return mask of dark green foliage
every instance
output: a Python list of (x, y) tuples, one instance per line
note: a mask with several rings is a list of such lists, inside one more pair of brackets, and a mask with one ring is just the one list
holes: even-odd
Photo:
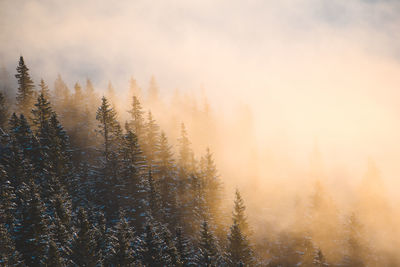
[(157, 178), (157, 182), (160, 194), (162, 210), (164, 211), (164, 221), (169, 222), (172, 227), (178, 224), (177, 211), (177, 190), (176, 169), (171, 148), (168, 143), (167, 138), (164, 132), (162, 132), (159, 138), (159, 142), (158, 150), (156, 154), (156, 166), (155, 175)]
[(57, 246), (55, 242), (54, 241), (50, 241), (49, 245), (47, 258), (45, 263), (46, 265), (44, 266), (61, 267), (65, 266), (64, 262), (60, 254)]
[(49, 100), (51, 96), (50, 97), (50, 92), (48, 87), (46, 83), (45, 83), (43, 79), (42, 78), (39, 85), (40, 89), (39, 94), (42, 94), (43, 95), (45, 99)]
[(153, 223), (151, 218), (149, 218), (145, 226), (144, 232), (141, 237), (140, 252), (140, 258), (143, 266), (150, 267), (157, 267), (166, 266), (170, 261), (169, 255), (164, 252), (163, 249), (164, 244), (159, 232), (157, 228)]
[(17, 106), (20, 112), (26, 116), (29, 116), (31, 109), (32, 109), (35, 97), (34, 83), (30, 76), (28, 67), (25, 64), (23, 57), (21, 56), (19, 60), (19, 63), (17, 67), (17, 73), (15, 76), (18, 82), (18, 89), (16, 98), (17, 102)]
[(147, 121), (145, 125), (145, 140), (144, 149), (149, 168), (155, 169), (154, 168), (156, 157), (156, 152), (158, 145), (158, 136), (159, 126), (158, 126), (153, 118), (152, 114), (149, 110), (148, 114), (148, 118)]
[(133, 233), (128, 224), (125, 218), (125, 214), (121, 211), (119, 221), (115, 227), (116, 241), (114, 247), (114, 253), (112, 262), (117, 266), (134, 266), (134, 260), (132, 247), (133, 239)]
[(0, 266), (25, 266), (25, 265), (19, 252), (17, 251), (15, 247), (14, 240), (12, 239), (10, 234), (5, 223), (0, 223)]
[(213, 266), (217, 266), (217, 263), (219, 259), (219, 254), (216, 242), (216, 240), (212, 232), (209, 228), (207, 221), (204, 221), (201, 226), (200, 234), (199, 249), (198, 257), (196, 263), (197, 261), (198, 266), (207, 266), (205, 267)]
[(7, 100), (5, 95), (1, 90), (0, 92), (0, 129), (0, 134), (3, 134), (2, 131), (5, 132), (7, 129), (7, 125), (9, 117), (9, 105), (7, 102)]
[(48, 225), (48, 221), (45, 215), (45, 211), (44, 206), (39, 196), (37, 187), (31, 180), (26, 189), (27, 193), (24, 195), (21, 218), (16, 227), (15, 226), (16, 245), (17, 249), (21, 252), (25, 263), (29, 266), (41, 266), (44, 262), (46, 258), (46, 252), (49, 240)]
[(240, 264), (247, 266), (252, 266), (254, 263), (253, 254), (248, 241), (246, 237), (241, 231), (239, 226), (235, 221), (230, 229), (230, 232), (228, 236), (227, 258), (226, 260), (229, 266), (240, 266)]
[(194, 265), (193, 252), (193, 248), (190, 242), (184, 235), (181, 227), (178, 227), (176, 231), (175, 244), (175, 245), (179, 259), (178, 266), (192, 266)]
[(95, 240), (94, 235), (94, 228), (92, 224), (88, 221), (87, 216), (85, 210), (81, 208), (78, 213), (77, 222), (77, 227), (78, 231), (74, 240), (72, 244), (72, 251), (71, 258), (72, 262), (78, 266), (89, 267), (96, 266), (100, 261), (98, 253), (100, 252), (96, 248)]
[(233, 221), (237, 224), (240, 229), (241, 232), (247, 235), (250, 233), (245, 212), (246, 206), (245, 208), (244, 202), (238, 189), (235, 192), (234, 206), (233, 215)]
[(129, 122), (129, 126), (139, 139), (142, 139), (144, 132), (144, 125), (143, 112), (141, 104), (137, 96), (133, 96), (133, 99), (131, 108), (129, 112), (131, 116), (131, 120)]

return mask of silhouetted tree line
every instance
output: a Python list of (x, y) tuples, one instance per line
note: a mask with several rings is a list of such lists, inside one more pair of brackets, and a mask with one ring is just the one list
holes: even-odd
[[(185, 125), (181, 125), (177, 152), (173, 151), (166, 134), (160, 128), (150, 111), (145, 113), (141, 103), (141, 93), (135, 80), (131, 80), (132, 99), (130, 104), (129, 119), (123, 125), (119, 123), (113, 86), (109, 83), (107, 97), (98, 98), (90, 79), (84, 89), (77, 83), (72, 93), (59, 75), (51, 91), (42, 79), (37, 89), (21, 56), (16, 75), (18, 87), (15, 103), (4, 90), (0, 91), (0, 266), (288, 266), (328, 266), (324, 253), (310, 237), (319, 236), (307, 230), (283, 234), (270, 240), (251, 245), (252, 230), (247, 221), (244, 202), (239, 192), (235, 192), (234, 208), (232, 214), (231, 225), (226, 225), (222, 210), (222, 186), (211, 151), (207, 149), (205, 155), (198, 159), (193, 153)], [(364, 266), (363, 257), (369, 246), (360, 241), (362, 228), (355, 215), (351, 215), (346, 226), (348, 230), (344, 240), (336, 240), (334, 232), (330, 232), (333, 242), (343, 242), (343, 257), (328, 265), (347, 266)], [(313, 212), (308, 217), (329, 229), (330, 222), (326, 222), (323, 190), (317, 188), (312, 200)], [(152, 105), (156, 105), (158, 100), (157, 86), (153, 77), (149, 92)]]

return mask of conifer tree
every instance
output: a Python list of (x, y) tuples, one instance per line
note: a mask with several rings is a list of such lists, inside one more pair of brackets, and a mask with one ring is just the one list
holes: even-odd
[(24, 60), (22, 56), (20, 56), (19, 63), (17, 69), (17, 73), (15, 76), (18, 82), (18, 88), (16, 100), (17, 100), (17, 106), (20, 112), (26, 116), (30, 114), (31, 109), (33, 106), (35, 95), (34, 83), (30, 76), (28, 67), (25, 64)]
[(248, 225), (247, 220), (245, 213), (246, 206), (245, 208), (244, 202), (238, 189), (236, 189), (235, 194), (233, 215), (233, 221), (237, 224), (239, 228), (242, 233), (248, 236), (250, 234), (250, 230)]
[(42, 78), (39, 84), (40, 89), (39, 94), (42, 94), (43, 95), (45, 99), (50, 100), (50, 93), (49, 89), (47, 85)]
[(15, 193), (14, 188), (8, 178), (7, 174), (0, 163), (0, 223), (5, 225), (9, 231), (12, 231), (14, 226), (16, 206), (15, 200), (16, 196)]
[(153, 217), (159, 220), (162, 216), (160, 208), (160, 197), (154, 181), (153, 176), (151, 170), (148, 171), (147, 182), (147, 193), (148, 209), (148, 213)]
[[(39, 98), (38, 96), (37, 101), (34, 105), (34, 107), (32, 110), (32, 121), (33, 125), (36, 130), (36, 134), (42, 139), (44, 138), (48, 138), (49, 119), (50, 119), (52, 112), (52, 110), (49, 102), (43, 93), (40, 93)], [(42, 144), (45, 145), (48, 140), (41, 140)]]
[(193, 250), (192, 245), (191, 245), (189, 240), (184, 235), (181, 227), (177, 227), (176, 232), (175, 242), (175, 246), (177, 250), (179, 261), (178, 266), (186, 267), (188, 266), (192, 266), (194, 265), (193, 254)]
[(171, 148), (169, 144), (166, 136), (164, 132), (161, 132), (158, 143), (159, 143), (158, 148), (156, 154), (156, 170), (155, 174), (159, 185), (161, 204), (163, 210), (166, 217), (164, 221), (169, 221), (174, 228), (178, 223), (176, 214), (177, 210), (177, 203), (176, 196), (177, 192), (176, 169)]
[(149, 110), (148, 115), (147, 123), (145, 125), (146, 136), (145, 137), (145, 153), (149, 168), (154, 169), (156, 153), (156, 149), (158, 145), (158, 134), (159, 126), (158, 126), (153, 118), (152, 114)]
[(253, 254), (246, 236), (242, 233), (240, 228), (238, 224), (234, 221), (233, 225), (231, 226), (229, 235), (228, 235), (227, 258), (228, 265), (233, 267), (242, 265), (243, 266), (253, 266), (254, 263)]
[(220, 207), (222, 199), (221, 192), (221, 184), (218, 177), (216, 166), (213, 159), (212, 155), (209, 149), (207, 147), (206, 154), (201, 161), (201, 177), (204, 189), (204, 204), (207, 211), (210, 215), (210, 219), (215, 225), (219, 225), (220, 221), (220, 216), (221, 212)]
[(6, 99), (5, 95), (1, 90), (0, 92), (0, 134), (3, 134), (7, 129), (7, 124), (9, 117), (9, 106)]
[(116, 243), (114, 247), (114, 254), (112, 262), (116, 266), (124, 267), (127, 266), (133, 266), (134, 262), (133, 252), (131, 246), (133, 239), (133, 234), (130, 229), (127, 221), (126, 221), (124, 212), (120, 211), (119, 217), (119, 222), (115, 225), (116, 239)]
[(47, 257), (46, 259), (45, 266), (60, 267), (66, 266), (64, 263), (64, 261), (60, 254), (57, 246), (55, 242), (51, 240), (49, 243), (49, 245)]
[(151, 218), (149, 218), (145, 226), (144, 231), (141, 237), (141, 244), (140, 248), (141, 260), (143, 266), (150, 267), (158, 267), (165, 266), (166, 260), (162, 252), (163, 241), (157, 232), (155, 226), (154, 226)]
[(145, 206), (142, 200), (145, 198), (145, 191), (143, 191), (144, 178), (145, 170), (147, 169), (142, 151), (138, 143), (137, 137), (127, 126), (127, 131), (123, 139), (123, 144), (119, 153), (121, 160), (121, 166), (119, 174), (120, 178), (119, 186), (120, 204), (126, 211), (127, 217), (137, 230), (142, 227), (144, 216)]
[(78, 266), (91, 267), (97, 266), (100, 262), (99, 260), (98, 251), (96, 251), (96, 246), (94, 240), (94, 235), (93, 226), (89, 222), (85, 211), (82, 207), (78, 213), (78, 231), (72, 245), (72, 254), (71, 256), (72, 262)]
[(198, 267), (199, 266), (203, 266), (208, 267), (213, 266), (217, 266), (218, 258), (218, 250), (215, 238), (212, 232), (209, 228), (207, 221), (204, 221), (201, 226), (200, 236), (199, 249), (199, 254), (197, 260)]
[(0, 223), (0, 264), (1, 266), (20, 267), (25, 266), (25, 265), (19, 252), (16, 250), (14, 242), (9, 232), (5, 223)]
[(141, 104), (137, 96), (133, 96), (133, 99), (131, 109), (127, 112), (129, 112), (131, 116), (131, 120), (129, 122), (129, 126), (136, 135), (141, 143), (142, 141), (141, 139), (144, 133), (144, 125), (143, 112)]
[(49, 240), (48, 230), (47, 225), (48, 221), (45, 215), (45, 209), (38, 193), (37, 187), (31, 180), (28, 186), (29, 191), (26, 195), (23, 203), (21, 220), (16, 227), (16, 244), (17, 248), (22, 254), (25, 263), (29, 266), (42, 266), (46, 258), (46, 250)]
[(115, 111), (110, 105), (107, 99), (103, 96), (101, 105), (97, 111), (96, 118), (99, 123), (98, 127), (98, 131), (101, 135), (103, 139), (104, 155), (106, 163), (110, 158), (110, 154), (116, 147), (116, 142), (119, 138), (118, 134), (120, 133), (120, 127), (117, 121), (117, 116)]

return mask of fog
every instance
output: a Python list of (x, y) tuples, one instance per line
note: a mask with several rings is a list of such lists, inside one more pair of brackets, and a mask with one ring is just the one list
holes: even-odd
[[(212, 148), (225, 189), (227, 203), (231, 203), (234, 187), (242, 190), (255, 231), (274, 231), (293, 227), (297, 200), (304, 206), (314, 189), (315, 180), (319, 180), (342, 213), (352, 212), (366, 190), (364, 182), (375, 167), (379, 170), (381, 186), (372, 186), (385, 200), (389, 220), (369, 222), (368, 216), (383, 217), (375, 215), (365, 215), (364, 223), (379, 232), (378, 228), (392, 229), (400, 237), (397, 230), (400, 182), (400, 141), (399, 106), (400, 92), (400, 3), (388, 0), (324, 1), (319, 0), (267, 1), (107, 1), (4, 1), (0, 1), (0, 63), (8, 70), (10, 83), (16, 87), (13, 76), (18, 56), (24, 56), (36, 83), (42, 78), (51, 85), (60, 73), (71, 90), (75, 82), (85, 83), (86, 78), (90, 78), (99, 92), (104, 95), (111, 80), (117, 98), (116, 105), (121, 121), (126, 118), (131, 99), (127, 98), (130, 76), (134, 77), (145, 95), (152, 74), (156, 79), (164, 106), (149, 106), (161, 128), (166, 130), (172, 143), (176, 143), (180, 122), (185, 122), (195, 152), (203, 154), (208, 146)], [(390, 252), (396, 243), (383, 232), (372, 234), (376, 244)], [(211, 109), (210, 120), (196, 121), (197, 117), (187, 111), (194, 109), (203, 110), (207, 100)], [(369, 198), (364, 204), (377, 211)]]

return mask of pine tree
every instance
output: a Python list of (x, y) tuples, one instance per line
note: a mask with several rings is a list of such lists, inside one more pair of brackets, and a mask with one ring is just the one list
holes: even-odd
[(246, 236), (242, 233), (240, 228), (238, 224), (234, 222), (230, 229), (230, 232), (228, 236), (227, 259), (228, 265), (233, 267), (238, 266), (253, 266), (254, 264), (253, 254)]
[(177, 211), (177, 202), (176, 197), (177, 191), (176, 168), (171, 149), (166, 136), (164, 132), (162, 132), (159, 137), (158, 146), (156, 154), (156, 174), (160, 192), (161, 204), (162, 208), (165, 216), (164, 221), (169, 221), (172, 229), (178, 224)]
[(146, 157), (148, 164), (148, 166), (152, 169), (154, 169), (156, 153), (156, 149), (158, 145), (158, 136), (159, 126), (158, 126), (153, 118), (152, 114), (149, 110), (148, 115), (147, 123), (145, 125), (145, 130), (146, 132), (144, 145)]
[(0, 163), (0, 223), (5, 224), (5, 225), (9, 231), (12, 231), (14, 227), (14, 223), (15, 219), (14, 214), (15, 214), (16, 206), (15, 199), (16, 197), (14, 189), (9, 180), (7, 174)]
[(114, 248), (115, 253), (112, 261), (115, 266), (125, 267), (126, 266), (133, 266), (134, 262), (133, 252), (131, 246), (133, 239), (133, 234), (125, 218), (124, 212), (120, 211), (119, 220), (115, 227), (116, 237), (116, 244)]
[[(40, 93), (36, 103), (35, 102), (34, 107), (32, 110), (32, 121), (33, 125), (36, 130), (36, 134), (38, 135), (40, 139), (44, 139), (49, 137), (48, 136), (49, 120), (52, 114), (52, 110), (50, 104), (50, 103), (45, 97), (43, 93)], [(42, 144), (44, 144), (49, 140), (40, 140)]]
[(162, 252), (163, 241), (157, 232), (155, 226), (154, 226), (151, 218), (149, 218), (145, 226), (144, 232), (141, 237), (140, 254), (141, 261), (143, 266), (150, 267), (158, 267), (165, 266), (166, 260)]
[(221, 212), (220, 207), (222, 199), (221, 192), (221, 183), (218, 177), (216, 166), (213, 159), (212, 155), (209, 149), (206, 150), (206, 155), (202, 158), (201, 163), (201, 177), (204, 189), (203, 188), (204, 194), (204, 202), (205, 208), (210, 215), (210, 220), (216, 225), (220, 225), (220, 216)]
[(16, 227), (16, 242), (17, 250), (21, 252), (25, 263), (29, 266), (42, 266), (46, 257), (46, 249), (49, 241), (48, 238), (48, 230), (47, 225), (48, 221), (45, 215), (45, 209), (38, 193), (37, 187), (31, 180), (28, 186), (29, 193), (27, 193), (23, 203), (21, 220)]
[(24, 60), (22, 56), (20, 56), (19, 63), (17, 69), (17, 73), (15, 76), (18, 81), (18, 88), (16, 100), (17, 100), (17, 106), (20, 112), (26, 116), (30, 114), (31, 109), (33, 106), (35, 95), (34, 83), (30, 76), (28, 67), (25, 64)]
[(58, 250), (58, 248), (55, 242), (54, 241), (50, 241), (49, 244), (49, 246), (47, 258), (45, 264), (45, 266), (57, 267), (61, 267), (66, 266), (64, 263), (64, 261), (61, 256)]
[(160, 197), (154, 181), (153, 176), (151, 170), (148, 171), (147, 182), (147, 195), (148, 209), (148, 213), (153, 217), (159, 220), (162, 216), (160, 208)]
[(118, 187), (120, 204), (126, 212), (127, 217), (129, 220), (135, 227), (137, 229), (141, 228), (144, 217), (145, 206), (142, 200), (144, 199), (146, 193), (143, 189), (145, 169), (147, 169), (142, 151), (138, 143), (137, 137), (127, 126), (127, 131), (123, 139), (123, 144), (119, 153), (120, 156), (121, 166), (119, 174), (120, 180)]
[(248, 225), (247, 220), (245, 213), (246, 206), (245, 208), (244, 202), (238, 189), (236, 189), (235, 194), (234, 205), (233, 216), (233, 220), (238, 226), (241, 232), (247, 236), (250, 234), (250, 230)]
[(40, 89), (39, 94), (42, 94), (43, 95), (45, 99), (49, 100), (51, 96), (50, 97), (50, 92), (48, 87), (46, 83), (45, 83), (43, 79), (42, 78), (39, 84)]
[(216, 242), (215, 238), (209, 228), (207, 221), (204, 221), (201, 226), (200, 236), (199, 249), (199, 254), (197, 260), (198, 267), (199, 266), (207, 266), (205, 267), (213, 266), (217, 266), (218, 258), (218, 251)]
[(186, 267), (189, 266), (193, 266), (194, 264), (193, 253), (193, 249), (189, 239), (184, 236), (183, 232), (181, 227), (177, 227), (175, 241), (175, 246), (177, 250), (179, 261), (178, 266)]
[(0, 92), (0, 134), (4, 134), (2, 133), (5, 132), (7, 128), (7, 124), (9, 117), (9, 106), (7, 102), (5, 94), (1, 91)]
[(7, 228), (6, 224), (2, 223), (0, 223), (0, 264), (1, 266), (20, 267), (25, 266), (25, 265), (19, 252), (16, 250), (14, 242)]
[(121, 144), (123, 142), (122, 137), (122, 131), (116, 117), (116, 113), (110, 105), (105, 97), (103, 97), (101, 106), (98, 109), (96, 117), (99, 123), (98, 128), (98, 133), (100, 133), (103, 139), (103, 149), (102, 153), (104, 157), (100, 163), (100, 174), (96, 182), (97, 183), (96, 187), (96, 196), (101, 206), (103, 206), (107, 220), (113, 220), (117, 219), (119, 209), (121, 204), (118, 199), (118, 189), (113, 185), (118, 184), (120, 168), (118, 151)]
[(131, 128), (138, 138), (141, 143), (142, 141), (142, 137), (144, 133), (144, 125), (143, 112), (141, 104), (137, 96), (133, 96), (133, 99), (131, 109), (127, 112), (129, 112), (131, 116), (131, 120), (129, 122), (129, 127)]
[(100, 262), (99, 260), (98, 251), (96, 251), (96, 246), (94, 240), (94, 235), (93, 226), (89, 222), (85, 211), (82, 207), (78, 213), (78, 231), (72, 245), (72, 254), (71, 256), (72, 262), (78, 266), (87, 267), (97, 266)]
[(96, 118), (99, 123), (98, 127), (98, 131), (102, 136), (103, 140), (104, 152), (105, 161), (108, 162), (110, 158), (110, 154), (116, 147), (116, 141), (118, 140), (120, 131), (121, 130), (118, 122), (117, 121), (117, 116), (115, 111), (110, 105), (105, 97), (103, 97), (101, 106), (97, 110)]

